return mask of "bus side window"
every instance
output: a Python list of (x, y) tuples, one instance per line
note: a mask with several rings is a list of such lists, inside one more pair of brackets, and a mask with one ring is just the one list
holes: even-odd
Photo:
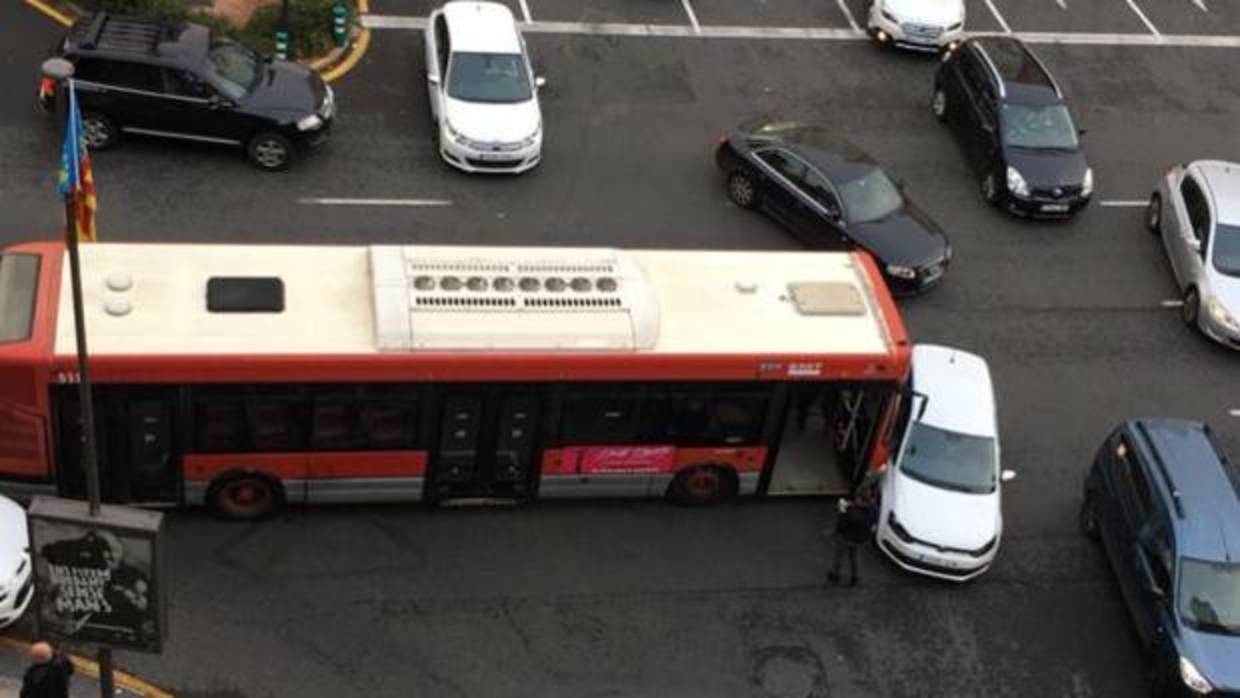
[(564, 399), (564, 416), (561, 426), (561, 438), (567, 444), (623, 444), (633, 442), (637, 436), (637, 401), (635, 396), (628, 394), (591, 394), (571, 393)]
[(197, 402), (196, 411), (197, 437), (196, 444), (198, 450), (206, 452), (233, 452), (249, 450), (248, 440), (246, 436), (242, 404), (235, 401), (204, 401)]
[(247, 403), (246, 410), (254, 449), (258, 451), (288, 451), (301, 449), (304, 445), (295, 413), (299, 406), (293, 402), (281, 400), (255, 400)]
[(711, 400), (710, 406), (711, 424), (706, 437), (708, 441), (730, 444), (752, 443), (759, 440), (766, 411), (767, 400), (761, 397), (741, 395), (721, 395)]
[(396, 449), (416, 446), (417, 413), (415, 404), (407, 402), (383, 403), (367, 404), (361, 408), (359, 418), (362, 438), (366, 448), (373, 449)]
[(314, 448), (326, 450), (339, 449), (349, 449), (356, 446), (355, 410), (348, 402), (315, 400), (312, 429), (312, 440)]

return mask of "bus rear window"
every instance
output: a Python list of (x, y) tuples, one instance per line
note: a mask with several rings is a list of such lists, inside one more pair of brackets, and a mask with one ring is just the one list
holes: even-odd
[(24, 254), (7, 254), (0, 256), (0, 342), (10, 342), (27, 340), (31, 338), (40, 258), (34, 255)]

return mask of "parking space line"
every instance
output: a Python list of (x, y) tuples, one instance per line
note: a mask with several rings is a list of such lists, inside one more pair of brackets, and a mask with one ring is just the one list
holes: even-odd
[(1160, 33), (1136, 3), (1135, 0), (1127, 0), (1127, 2), (1130, 7), (1138, 16), (1154, 36), (1160, 36)]
[(1011, 34), (1012, 32), (1011, 28), (991, 0), (985, 0), (985, 3), (1000, 26), (1005, 33)]
[(1056, 2), (1061, 9), (1063, 10), (1067, 10), (1067, 7), (1066, 0), (1056, 0)]
[(1228, 410), (1229, 415), (1233, 417), (1240, 417), (1240, 408), (1233, 408)]
[(860, 28), (853, 14), (847, 4), (845, 0), (836, 0), (839, 7), (848, 21), (850, 27), (855, 31), (860, 31)]
[(519, 0), (520, 7), (523, 15), (524, 22), (529, 23), (532, 21), (532, 17), (530, 11), (527, 0)]
[(1204, 1), (1205, 0), (1192, 0), (1195, 6), (1203, 12), (1207, 12), (1208, 14), (1208, 9)]
[[(841, 27), (768, 27), (703, 25), (696, 29), (688, 25), (535, 21), (521, 24), (524, 31), (534, 33), (609, 36), (632, 36), (686, 38), (831, 40), (840, 41), (856, 41), (869, 40), (864, 31)], [(1012, 36), (1032, 44), (1052, 44), (1090, 46), (1148, 46), (1204, 48), (1240, 48), (1240, 36), (1218, 35), (1189, 35), (1133, 33), (1037, 32), (1011, 32)], [(372, 29), (423, 29), (426, 24), (425, 17), (376, 15), (366, 15), (361, 18), (363, 26)], [(975, 36), (986, 32), (966, 32), (965, 36)]]
[(1164, 308), (1179, 308), (1183, 306), (1183, 300), (1179, 299), (1162, 300), (1160, 305)]
[(1103, 200), (1098, 202), (1101, 207), (1145, 207), (1149, 202), (1142, 200)]
[(422, 207), (433, 207), (452, 206), (452, 201), (444, 199), (402, 199), (380, 198), (344, 198), (322, 197), (304, 197), (297, 200), (298, 204), (311, 205), (342, 206), (399, 206)]
[(701, 29), (700, 25), (690, 2), (690, 0), (681, 0), (682, 5), (690, 21), (695, 33), (700, 33)]

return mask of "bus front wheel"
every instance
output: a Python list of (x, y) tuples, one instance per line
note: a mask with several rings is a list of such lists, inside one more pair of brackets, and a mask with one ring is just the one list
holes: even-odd
[(738, 484), (735, 474), (729, 469), (710, 465), (692, 467), (679, 472), (670, 485), (668, 495), (673, 502), (684, 505), (703, 506), (729, 500), (736, 496)]
[(215, 513), (222, 518), (234, 520), (255, 520), (270, 516), (283, 506), (285, 498), (282, 486), (270, 477), (256, 473), (238, 473), (223, 477), (213, 484), (208, 495), (208, 502)]

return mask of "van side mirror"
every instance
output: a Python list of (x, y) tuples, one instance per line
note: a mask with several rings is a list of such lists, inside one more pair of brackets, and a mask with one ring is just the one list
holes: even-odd
[(547, 83), (546, 78), (542, 76), (536, 76), (534, 82), (536, 88), (540, 88), (544, 87)]
[(1016, 478), (1017, 474), (1014, 470), (1009, 469), (1001, 471), (1000, 477), (1001, 481), (1006, 482), (1012, 481)]
[(427, 82), (432, 85), (440, 85), (440, 79), (437, 74), (427, 73)]

